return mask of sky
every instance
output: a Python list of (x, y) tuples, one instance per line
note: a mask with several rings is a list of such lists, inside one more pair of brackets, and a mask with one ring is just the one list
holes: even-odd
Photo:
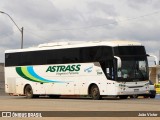
[[(22, 26), (24, 29), (24, 48), (36, 46), (40, 44), (61, 41), (86, 41), (109, 40), (107, 41), (116, 40), (125, 40), (136, 41), (142, 43), (146, 48), (148, 54), (153, 54), (159, 57), (160, 45), (160, 4), (159, 0), (0, 0), (0, 10), (10, 15), (16, 23), (21, 30)], [(0, 62), (4, 62), (4, 51), (10, 49), (17, 49), (21, 48), (21, 33), (15, 25), (7, 15), (0, 13)]]

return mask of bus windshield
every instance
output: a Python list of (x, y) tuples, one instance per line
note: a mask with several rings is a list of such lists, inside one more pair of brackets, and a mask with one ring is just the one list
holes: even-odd
[(148, 79), (148, 70), (146, 57), (121, 57), (122, 61), (122, 65), (121, 69), (118, 69), (117, 72), (117, 80), (132, 81), (143, 81)]
[(144, 46), (119, 46), (114, 48), (114, 53), (115, 55), (120, 57), (121, 61), (121, 68), (118, 69), (116, 66), (115, 70), (118, 70), (114, 72), (116, 73), (115, 76), (116, 79), (114, 80), (121, 81), (141, 81), (148, 80), (149, 78), (148, 69), (148, 65), (146, 52)]

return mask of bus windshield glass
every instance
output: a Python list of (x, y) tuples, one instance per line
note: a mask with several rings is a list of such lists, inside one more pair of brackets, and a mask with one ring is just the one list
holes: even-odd
[(147, 80), (148, 78), (148, 72), (147, 61), (145, 57), (124, 57), (126, 58), (121, 58), (122, 60), (122, 65), (121, 69), (118, 69), (117, 72), (117, 80), (123, 80), (127, 81), (125, 80), (134, 81), (140, 81)]
[(116, 80), (119, 81), (144, 81), (149, 79), (148, 72), (148, 67), (147, 58), (144, 47), (142, 46), (131, 46), (129, 47), (117, 47), (115, 51), (116, 55), (120, 57), (121, 59), (122, 64), (121, 68), (117, 68), (116, 71), (117, 69), (116, 76)]

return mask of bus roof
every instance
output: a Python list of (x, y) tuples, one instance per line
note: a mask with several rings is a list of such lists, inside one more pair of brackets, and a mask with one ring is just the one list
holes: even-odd
[(37, 47), (33, 47), (22, 49), (18, 49), (6, 50), (5, 53), (11, 53), (20, 52), (35, 51), (44, 50), (55, 49), (70, 48), (82, 47), (97, 46), (109, 46), (113, 47), (120, 46), (141, 46), (142, 44), (138, 42), (117, 40), (112, 40), (114, 41), (75, 41), (59, 42), (47, 43), (38, 45)]

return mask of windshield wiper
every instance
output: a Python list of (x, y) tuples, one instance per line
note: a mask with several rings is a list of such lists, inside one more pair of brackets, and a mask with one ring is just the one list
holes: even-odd
[[(142, 72), (139, 68), (138, 65), (139, 67), (138, 62), (137, 60), (135, 66), (136, 73), (138, 73), (138, 75), (142, 76), (139, 78), (142, 78), (144, 81), (144, 76)], [(137, 74), (135, 75), (137, 76)]]

